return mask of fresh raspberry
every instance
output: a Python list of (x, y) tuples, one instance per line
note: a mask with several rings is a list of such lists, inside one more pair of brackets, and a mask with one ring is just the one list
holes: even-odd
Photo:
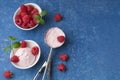
[(36, 25), (33, 21), (34, 20), (30, 20), (29, 24), (28, 22), (28, 27), (32, 28), (33, 27)]
[(60, 58), (61, 60), (66, 61), (68, 59), (68, 55), (64, 53), (62, 54), (60, 54)]
[(18, 13), (15, 17), (15, 19), (20, 19), (21, 17), (20, 13), (19, 15)]
[(28, 23), (30, 20), (30, 16), (28, 15), (26, 15), (22, 17), (22, 19), (24, 23)]
[(26, 41), (22, 41), (20, 47), (23, 48), (27, 47), (27, 42)]
[(6, 70), (5, 72), (4, 70), (3, 76), (6, 78), (11, 78), (13, 74), (10, 70)]
[(28, 28), (27, 23), (22, 23), (21, 27), (25, 29), (27, 29)]
[(33, 16), (39, 14), (38, 10), (35, 8), (31, 11), (31, 13)]
[(21, 26), (22, 22), (21, 18), (17, 19), (15, 19), (15, 23), (20, 26)]
[(26, 8), (27, 6), (27, 11), (30, 12), (35, 8), (31, 5), (27, 5)]
[(13, 56), (12, 56), (10, 60), (12, 60), (10, 61), (16, 63), (19, 62), (19, 57), (15, 55)]
[(33, 46), (35, 47), (32, 47), (31, 51), (33, 55), (37, 55), (39, 52), (39, 48), (37, 46)]
[(55, 13), (54, 19), (57, 23), (59, 21), (63, 19), (62, 18), (61, 14), (57, 13), (56, 15)]
[(65, 65), (61, 63), (61, 64), (58, 65), (58, 70), (61, 71), (65, 71), (66, 69)]
[(20, 7), (20, 11), (23, 12), (27, 12), (27, 7), (25, 5), (21, 5)]
[(33, 17), (33, 22), (34, 24), (38, 24), (37, 20), (34, 18)]
[(20, 13), (21, 17), (25, 17), (23, 16), (28, 15), (27, 12), (22, 12)]
[(62, 43), (63, 42), (65, 41), (65, 37), (63, 36), (59, 36), (58, 35), (57, 40)]

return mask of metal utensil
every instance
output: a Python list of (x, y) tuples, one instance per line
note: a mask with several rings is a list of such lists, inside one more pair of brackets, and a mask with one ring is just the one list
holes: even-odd
[[(48, 64), (50, 62), (51, 57), (53, 48), (50, 48), (50, 51), (47, 62)], [(45, 70), (43, 74), (42, 80), (44, 80), (45, 76), (48, 66), (49, 65), (47, 64), (45, 68)]]
[(45, 69), (45, 67), (48, 63), (45, 61), (44, 63), (37, 72), (34, 77), (33, 80), (36, 80), (39, 74), (42, 70), (44, 67)]

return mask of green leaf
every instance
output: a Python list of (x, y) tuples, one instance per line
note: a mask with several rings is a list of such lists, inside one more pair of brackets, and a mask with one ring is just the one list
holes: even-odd
[(9, 40), (15, 40), (17, 39), (12, 36), (9, 36)]
[(45, 23), (44, 19), (41, 19), (43, 18), (39, 15), (35, 15), (34, 17), (37, 21), (37, 23), (44, 25)]
[(40, 15), (42, 16), (40, 17), (44, 17), (47, 13), (47, 11), (45, 10), (43, 10)]
[(20, 42), (15, 42), (14, 43), (13, 42), (11, 46), (13, 47), (11, 48), (19, 48), (20, 46)]
[(37, 21), (38, 20), (42, 17), (39, 15), (34, 15), (34, 17)]
[(38, 20), (39, 23), (43, 25), (45, 24), (45, 23), (44, 19), (40, 18), (42, 19)]
[(11, 46), (8, 46), (4, 48), (4, 51), (7, 51), (11, 49)]

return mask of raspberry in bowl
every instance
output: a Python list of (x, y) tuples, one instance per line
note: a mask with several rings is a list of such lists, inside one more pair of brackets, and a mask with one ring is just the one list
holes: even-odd
[(34, 17), (34, 16), (39, 14), (43, 11), (41, 9), (37, 4), (33, 3), (25, 3), (27, 4), (20, 5), (20, 6), (16, 11), (14, 14), (13, 19), (14, 23), (19, 29), (24, 30), (31, 30), (35, 28), (39, 25), (37, 22), (37, 21)]
[(13, 65), (14, 66), (19, 69), (27, 69), (33, 67), (39, 60), (41, 52), (39, 45), (34, 41), (30, 40), (25, 40), (20, 42), (20, 47), (15, 49), (11, 50), (10, 56), (10, 60)]

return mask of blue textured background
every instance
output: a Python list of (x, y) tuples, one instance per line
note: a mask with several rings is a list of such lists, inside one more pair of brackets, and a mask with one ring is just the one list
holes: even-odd
[[(61, 47), (57, 49), (54, 49), (52, 57), (53, 61), (52, 62), (53, 69), (52, 67), (52, 79), (50, 80), (120, 80), (120, 0), (0, 0), (0, 54), (0, 80), (7, 80), (7, 79), (4, 78), (2, 74), (4, 71), (9, 69), (13, 71), (14, 75), (14, 78), (8, 80), (11, 80), (31, 80), (38, 69), (43, 63), (47, 58), (49, 50), (49, 48), (44, 42), (44, 35), (47, 30), (52, 27), (57, 26), (61, 28), (65, 33), (67, 37), (66, 43)], [(21, 70), (16, 68), (10, 63), (9, 58), (9, 52), (6, 53), (2, 50), (10, 43), (7, 39), (9, 35), (11, 35), (18, 38), (18, 40), (31, 39), (35, 41), (40, 45), (42, 52), (41, 58), (40, 59), (38, 63), (33, 67), (29, 69), (25, 70)], [(13, 23), (13, 22), (12, 18), (15, 11), (21, 4), (28, 3), (28, 2), (32, 2), (36, 3), (41, 6), (42, 9), (46, 9), (48, 12), (47, 16), (45, 18), (46, 22), (46, 26), (41, 26), (41, 25), (35, 29), (30, 31), (23, 31), (17, 28), (16, 27)], [(59, 54), (61, 54), (62, 53), (66, 53), (68, 54), (70, 58), (67, 62), (63, 62), (59, 60)], [(57, 70), (57, 66), (60, 62), (65, 64), (67, 68), (67, 72), (60, 72)], [(64, 19), (61, 21), (56, 23), (53, 19), (55, 13), (60, 13), (63, 15)], [(40, 74), (40, 76), (38, 80), (40, 80), (42, 74)]]

